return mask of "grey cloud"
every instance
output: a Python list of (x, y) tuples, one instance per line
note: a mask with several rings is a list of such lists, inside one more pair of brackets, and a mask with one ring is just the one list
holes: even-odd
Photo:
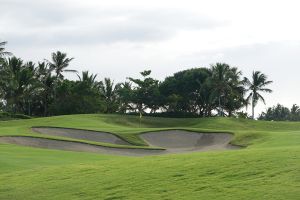
[(0, 39), (9, 40), (12, 44), (25, 45), (70, 45), (109, 44), (117, 42), (138, 42), (159, 41), (169, 39), (176, 35), (179, 31), (186, 30), (197, 29), (195, 30), (210, 29), (224, 25), (224, 22), (215, 21), (202, 16), (195, 15), (182, 11), (148, 10), (125, 9), (117, 8), (108, 11), (104, 8), (80, 8), (75, 5), (65, 5), (59, 1), (27, 1), (21, 2), (14, 0), (10, 1), (4, 0), (0, 0), (4, 8), (0, 17), (7, 22), (12, 22), (10, 27), (6, 30), (0, 32)]
[(70, 17), (74, 16), (76, 12), (75, 8), (67, 6), (55, 0), (51, 1), (41, 1), (33, 0), (29, 1), (7, 0), (0, 0), (1, 8), (0, 16), (2, 20), (6, 20), (11, 21), (16, 25), (29, 28), (40, 26), (47, 26), (56, 25), (62, 23)]

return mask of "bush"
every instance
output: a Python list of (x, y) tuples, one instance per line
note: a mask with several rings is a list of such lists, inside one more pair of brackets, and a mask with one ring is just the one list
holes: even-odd
[(31, 119), (31, 117), (23, 114), (16, 114), (5, 112), (0, 112), (0, 120), (3, 120), (1, 121), (6, 120), (21, 119)]

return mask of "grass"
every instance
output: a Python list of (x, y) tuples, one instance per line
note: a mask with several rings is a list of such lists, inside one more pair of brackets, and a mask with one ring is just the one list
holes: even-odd
[(242, 199), (299, 199), (300, 193), (300, 123), (292, 122), (270, 122), (225, 118), (195, 119), (173, 119), (144, 117), (141, 124), (136, 116), (106, 115), (70, 115), (56, 117), (22, 120), (4, 121), (0, 122), (0, 135), (15, 135), (38, 136), (30, 130), (32, 126), (52, 126), (98, 130), (115, 133), (133, 143), (141, 146), (146, 145), (137, 136), (140, 132), (170, 129), (183, 129), (195, 131), (216, 132), (229, 132), (236, 135), (231, 143), (248, 146), (244, 149), (235, 151), (218, 151), (212, 152), (139, 157), (130, 157), (41, 149), (5, 144), (0, 144), (0, 199), (119, 199)]

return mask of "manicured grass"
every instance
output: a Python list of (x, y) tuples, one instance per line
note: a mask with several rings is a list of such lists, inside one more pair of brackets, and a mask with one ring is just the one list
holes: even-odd
[(116, 133), (137, 145), (146, 145), (136, 136), (141, 132), (166, 129), (183, 129), (208, 132), (221, 131), (234, 133), (235, 137), (232, 143), (249, 146), (244, 149), (233, 151), (221, 151), (184, 154), (138, 157), (128, 157), (41, 149), (5, 144), (0, 144), (0, 199), (231, 199), (299, 199), (300, 193), (300, 123), (293, 122), (269, 122), (224, 118), (196, 119), (173, 119), (144, 117), (141, 124), (136, 116), (106, 115), (71, 115), (47, 118), (7, 121), (0, 122), (0, 135), (38, 135), (30, 130), (31, 126), (52, 126), (98, 130)]

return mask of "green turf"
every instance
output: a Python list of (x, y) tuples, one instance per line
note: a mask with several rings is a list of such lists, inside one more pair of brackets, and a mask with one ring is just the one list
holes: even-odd
[(231, 199), (299, 199), (300, 195), (300, 123), (292, 122), (269, 122), (224, 118), (196, 119), (172, 119), (144, 117), (141, 124), (136, 116), (106, 115), (70, 115), (57, 117), (7, 121), (0, 122), (0, 135), (26, 135), (37, 136), (31, 130), (31, 126), (51, 126), (88, 129), (105, 131), (115, 133), (133, 143), (141, 146), (145, 145), (136, 135), (141, 132), (166, 129), (182, 129), (211, 132), (219, 131), (235, 133), (233, 144), (248, 145), (245, 149), (234, 151), (221, 151), (184, 154), (140, 157), (132, 157), (105, 155), (32, 148), (6, 144), (0, 144), (0, 199), (114, 199)]

